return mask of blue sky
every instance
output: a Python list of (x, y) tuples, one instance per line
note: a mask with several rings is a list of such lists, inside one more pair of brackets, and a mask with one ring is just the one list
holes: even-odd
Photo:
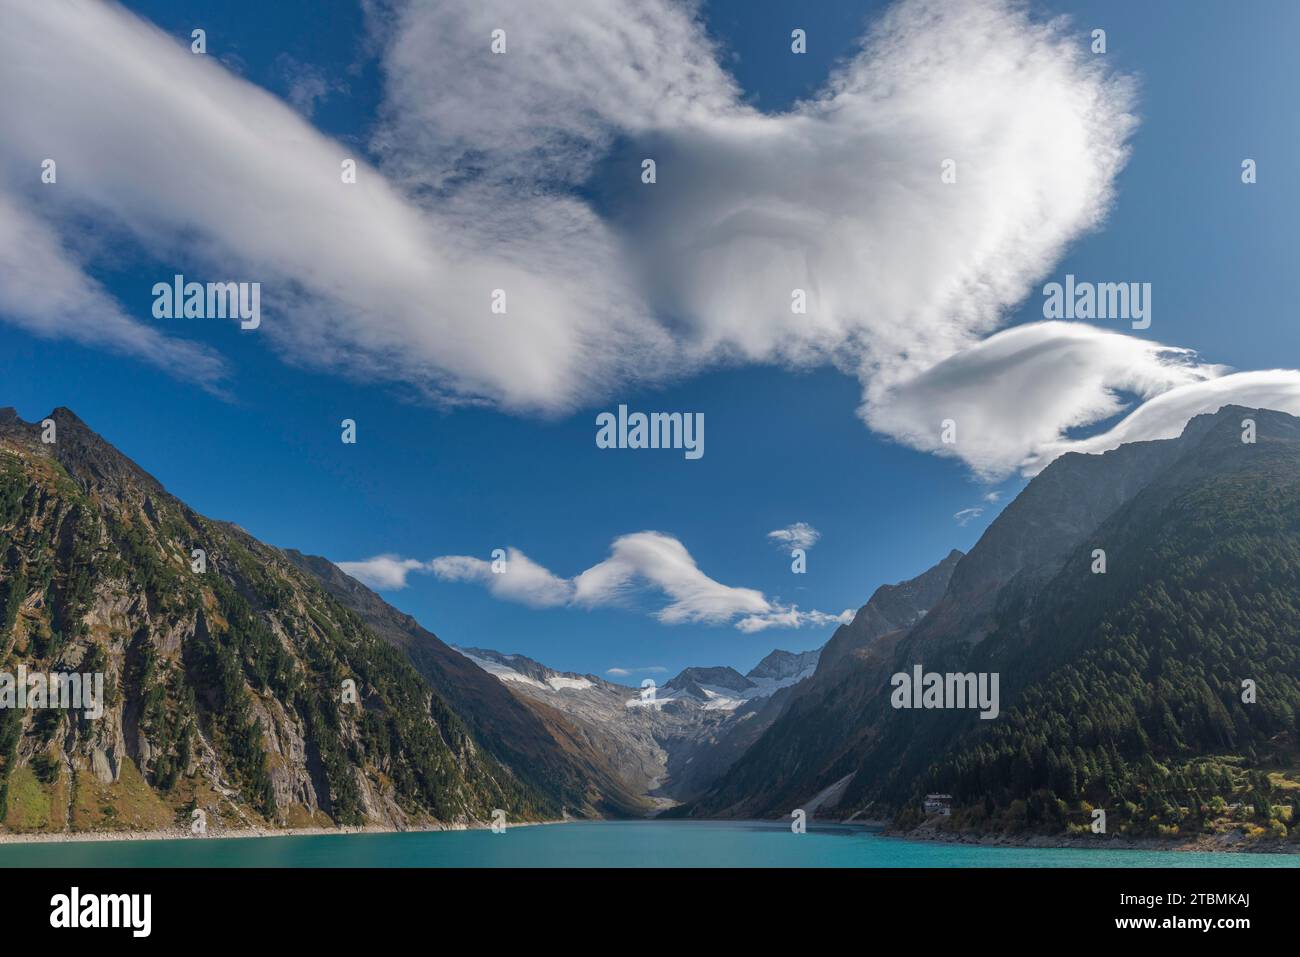
[[(1026, 479), (1017, 469), (977, 481), (970, 462), (918, 448), (859, 418), (865, 381), (830, 364), (722, 359), (674, 368), (654, 381), (622, 381), (561, 408), (522, 411), (502, 402), (452, 406), (428, 400), (413, 385), (352, 368), (321, 367), (229, 324), (168, 324), (167, 337), (195, 341), (223, 357), (227, 371), (216, 393), (183, 371), (64, 335), (35, 335), (30, 324), (0, 321), (0, 400), (31, 421), (65, 404), (199, 511), (237, 523), (265, 541), (346, 562), (388, 553), (423, 562), (442, 555), (489, 559), (493, 548), (512, 546), (564, 579), (603, 561), (617, 537), (650, 529), (678, 539), (704, 574), (723, 585), (760, 591), (770, 608), (837, 613), (861, 605), (878, 585), (915, 575), (955, 548), (966, 550)], [(1286, 2), (1252, 4), (1249, 14), (1172, 2), (1029, 5), (1035, 20), (1069, 12), (1080, 46), (1095, 25), (1107, 29), (1107, 68), (1135, 79), (1137, 125), (1128, 140), (1131, 153), (1114, 180), (1114, 204), (1101, 227), (1071, 240), (1037, 283), (1065, 276), (1153, 283), (1155, 316), (1148, 331), (1099, 320), (1097, 327), (1196, 351), (1204, 361), (1246, 370), (1293, 367), (1297, 341), (1288, 253), (1295, 248), (1297, 134), (1290, 42), (1300, 27), (1300, 8)], [(449, 642), (523, 653), (561, 669), (602, 674), (609, 670), (727, 663), (745, 671), (775, 646), (798, 651), (823, 644), (833, 623), (743, 633), (728, 619), (666, 624), (654, 617), (666, 600), (654, 587), (636, 588), (615, 605), (536, 607), (500, 598), (478, 584), (418, 570), (384, 596)], [(242, 78), (284, 99), (317, 89), (308, 120), (321, 132), (389, 171), (393, 159), (372, 152), (386, 97), (383, 55), (355, 2), (191, 3), (168, 1), (125, 5), (181, 41), (195, 25), (207, 29), (209, 52)], [(805, 6), (750, 1), (705, 3), (703, 20), (746, 104), (776, 114), (820, 90), (834, 64), (856, 54), (863, 27), (887, 5), (845, 1)], [(86, 207), (64, 241), (128, 317), (150, 324), (151, 285), (177, 271), (201, 275), (213, 254), (140, 240)], [(596, 449), (594, 416), (622, 402), (634, 410), (704, 412), (707, 454), (690, 462), (677, 451)], [(767, 534), (798, 521), (820, 530), (804, 575), (791, 574), (789, 556)], [(998, 328), (1040, 321), (1042, 297), (1032, 293), (1003, 307)], [(1102, 434), (1121, 419), (1109, 413), (1063, 435)], [(1259, 183), (1245, 188), (1238, 177), (1242, 157), (1258, 160)], [(788, 32), (807, 29), (808, 54), (791, 55)], [(342, 418), (357, 420), (358, 444), (339, 442)], [(574, 193), (601, 189), (602, 168)], [(864, 192), (881, 187), (868, 170), (858, 185)], [(962, 525), (953, 516), (970, 507), (984, 510)]]

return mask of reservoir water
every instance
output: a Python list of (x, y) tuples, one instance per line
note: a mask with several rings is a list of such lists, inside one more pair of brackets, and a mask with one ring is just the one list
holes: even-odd
[(1300, 854), (1254, 854), (1105, 849), (1053, 849), (959, 845), (903, 840), (856, 827), (816, 826), (796, 836), (787, 825), (771, 822), (696, 822), (622, 821), (577, 823), (511, 828), (499, 835), (486, 830), (381, 834), (350, 834), (227, 839), (201, 838), (155, 841), (106, 841), (0, 845), (0, 867), (725, 867), (1300, 867)]

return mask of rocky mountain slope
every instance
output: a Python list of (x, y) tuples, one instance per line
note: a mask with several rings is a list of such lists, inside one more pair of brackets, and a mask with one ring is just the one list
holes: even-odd
[[(378, 824), (398, 827), (483, 822), (499, 807), (514, 819), (544, 819), (605, 809), (604, 795), (578, 772), (581, 762), (547, 742), (552, 732), (530, 712), (411, 627), (373, 604), (354, 613), (296, 561), (229, 524), (196, 514), (64, 408), (52, 413), (53, 430), (24, 422), (9, 408), (0, 412), (0, 672), (101, 674), (106, 682), (102, 717), (67, 708), (0, 708), (0, 820), (8, 830), (41, 831), (159, 828), (188, 823), (203, 810), (212, 829), (238, 825)], [(427, 681), (406, 658), (403, 641), (421, 645), (411, 657), (429, 660)]]
[(667, 775), (666, 755), (656, 736), (654, 709), (639, 707), (640, 691), (596, 676), (557, 671), (523, 655), (510, 655), (482, 648), (459, 649), (466, 662), (523, 702), (556, 712), (581, 729), (629, 789), (656, 808), (672, 804), (673, 800), (663, 789)]
[[(918, 823), (920, 797), (929, 790), (953, 794), (953, 825), (984, 829), (1087, 830), (1093, 808), (1107, 809), (1112, 829), (1135, 834), (1201, 833), (1224, 808), (1250, 820), (1248, 826), (1285, 835), (1298, 819), (1285, 810), (1300, 790), (1300, 607), (1300, 420), (1280, 413), (1231, 407), (1193, 419), (1178, 439), (1129, 445), (1102, 455), (1066, 455), (1038, 475), (955, 566), (942, 600), (912, 628), (882, 634), (800, 696), (712, 789), (683, 814), (783, 816), (832, 789), (819, 814), (893, 816), (906, 827)], [(890, 676), (921, 664), (926, 671), (999, 674), (1001, 715), (986, 721), (969, 709), (905, 710), (892, 706)], [(1257, 442), (1243, 443), (1243, 419), (1256, 422)], [(1098, 548), (1105, 552), (1105, 572), (1098, 571)]]
[(917, 624), (944, 596), (956, 567), (964, 555), (958, 550), (953, 550), (939, 563), (915, 578), (893, 585), (879, 587), (867, 603), (858, 610), (851, 622), (838, 628), (824, 648), (817, 667), (817, 677), (823, 681), (886, 634), (907, 629)]
[[(752, 722), (737, 725), (732, 734), (717, 743), (720, 761), (725, 762), (697, 799), (673, 813), (762, 816), (758, 802), (769, 801), (772, 792), (800, 794), (800, 800), (791, 806), (810, 810), (818, 794), (843, 783), (846, 771), (827, 781), (827, 773), (810, 773), (809, 759), (836, 749), (841, 731), (851, 730), (859, 704), (854, 694), (840, 692), (839, 684), (856, 679), (874, 660), (880, 649), (921, 621), (942, 599), (963, 553), (955, 549), (939, 563), (912, 579), (878, 588), (849, 623), (839, 626), (821, 652), (813, 673), (805, 680), (777, 693)], [(816, 735), (804, 734), (810, 728), (816, 728)], [(751, 748), (759, 757), (751, 758)]]
[(648, 812), (652, 805), (621, 778), (605, 753), (596, 747), (582, 728), (542, 701), (514, 696), (506, 687), (409, 616), (387, 604), (378, 595), (321, 556), (308, 556), (291, 549), (283, 552), (290, 561), (316, 579), (333, 596), (358, 615), (375, 634), (404, 653), (418, 672), (466, 723), (483, 747), (534, 789), (575, 813), (582, 808), (613, 816), (637, 816)]
[(689, 667), (649, 695), (638, 689), (593, 676), (556, 671), (525, 656), (469, 647), (462, 653), (524, 701), (540, 703), (559, 711), (588, 732), (623, 780), (662, 809), (695, 794), (708, 784), (741, 752), (728, 742), (735, 727), (748, 723), (767, 726), (763, 715), (774, 697), (809, 677), (816, 668), (819, 652), (772, 652), (745, 676), (730, 667)]

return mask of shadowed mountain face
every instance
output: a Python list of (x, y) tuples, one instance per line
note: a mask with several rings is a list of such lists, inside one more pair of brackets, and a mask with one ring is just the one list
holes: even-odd
[[(955, 566), (943, 598), (912, 628), (883, 634), (823, 669), (719, 782), (683, 812), (700, 816), (783, 816), (821, 796), (819, 814), (893, 816), (913, 824), (922, 793), (952, 793), (959, 820), (973, 827), (1062, 829), (1089, 823), (1088, 807), (1106, 807), (1132, 833), (1172, 833), (1197, 824), (1210, 799), (1262, 808), (1286, 799), (1296, 777), (1300, 672), (1300, 420), (1281, 413), (1229, 407), (1191, 421), (1179, 439), (1133, 444), (1099, 456), (1066, 455), (1038, 475)], [(999, 674), (1001, 714), (984, 721), (970, 708), (905, 709), (893, 706), (891, 676), (919, 666), (930, 672)], [(1255, 420), (1257, 442), (1242, 442), (1244, 419)], [(1247, 681), (1258, 699), (1243, 701)]]
[[(922, 620), (941, 599), (963, 554), (955, 549), (942, 561), (913, 579), (878, 588), (849, 624), (841, 625), (827, 642), (807, 679), (783, 688), (715, 742), (712, 780), (695, 779), (703, 796), (673, 814), (697, 814), (699, 806), (715, 807), (720, 795), (736, 794), (735, 806), (721, 809), (737, 816), (754, 815), (752, 800), (766, 800), (771, 791), (783, 789), (785, 781), (795, 781), (794, 787), (807, 787), (799, 776), (808, 772), (805, 749), (813, 746), (833, 750), (838, 737), (834, 722), (851, 723), (855, 706), (851, 698), (835, 693), (836, 685), (859, 672), (887, 645)], [(808, 716), (828, 721), (820, 738), (805, 738), (803, 731)], [(811, 802), (806, 800), (797, 805), (811, 811)], [(760, 757), (756, 761), (748, 756), (752, 747)], [(768, 665), (771, 655), (751, 675)], [(807, 792), (810, 800), (818, 792)]]
[(17, 830), (143, 829), (188, 824), (195, 809), (206, 812), (211, 827), (250, 825), (469, 823), (488, 820), (497, 807), (515, 819), (542, 819), (616, 808), (619, 802), (585, 776), (580, 735), (557, 718), (529, 711), (407, 618), (309, 558), (285, 555), (232, 526), (196, 514), (64, 408), (52, 413), (53, 433), (0, 411), (0, 671), (101, 673), (105, 681), (104, 714), (94, 719), (69, 708), (0, 709), (0, 822)]

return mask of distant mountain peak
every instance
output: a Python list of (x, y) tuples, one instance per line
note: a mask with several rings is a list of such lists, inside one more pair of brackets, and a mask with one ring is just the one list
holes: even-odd
[(775, 649), (766, 656), (744, 676), (752, 682), (762, 681), (780, 681), (797, 676), (805, 676), (814, 670), (822, 652), (821, 648), (798, 653)]
[(132, 486), (138, 486), (140, 491), (153, 494), (164, 493), (165, 489), (157, 479), (97, 433), (69, 408), (59, 405), (47, 417), (55, 423), (55, 441), (47, 444), (43, 441), (44, 419), (28, 423), (11, 408), (0, 411), (0, 435), (20, 443), (32, 452), (51, 456), (84, 488), (121, 495), (130, 491)]
[(574, 690), (584, 690), (598, 684), (605, 685), (609, 683), (595, 676), (555, 670), (529, 657), (519, 654), (507, 654), (484, 648), (451, 646), (458, 652), (468, 658), (484, 670), (507, 682), (530, 683), (537, 687), (553, 691)]
[(754, 683), (730, 666), (716, 666), (712, 667), (688, 667), (666, 683), (665, 687), (683, 690), (697, 690), (705, 687), (716, 688), (724, 688), (738, 693), (742, 693), (754, 687)]

